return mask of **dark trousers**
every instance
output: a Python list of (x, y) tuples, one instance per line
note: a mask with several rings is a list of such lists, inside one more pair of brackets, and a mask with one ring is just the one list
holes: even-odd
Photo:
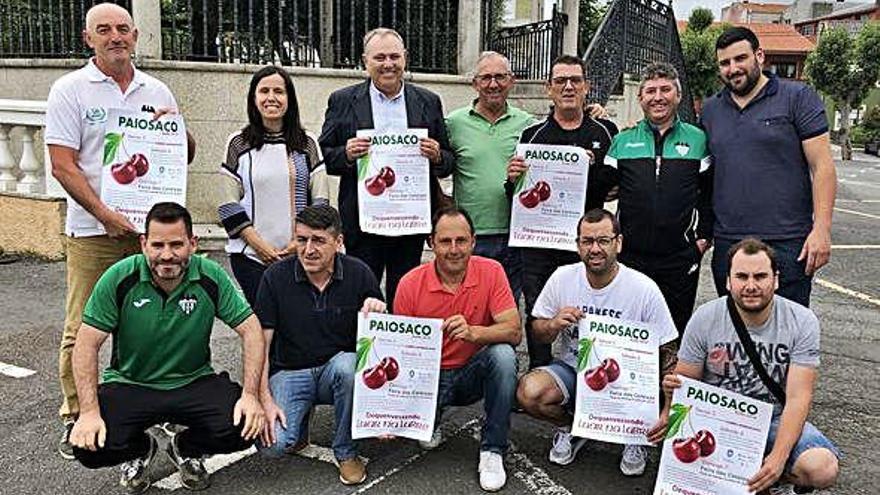
[[(775, 250), (777, 265), (779, 272), (779, 288), (775, 293), (804, 306), (809, 307), (812, 277), (805, 274), (806, 259), (799, 262), (797, 259), (805, 242), (806, 238), (799, 238), (795, 239), (773, 240), (762, 240)], [(729, 239), (715, 238), (714, 243), (714, 251), (712, 261), (713, 276), (717, 293), (721, 296), (728, 294), (726, 286), (729, 269), (727, 255), (729, 248), (742, 239)]]
[(499, 262), (504, 269), (516, 303), (519, 304), (519, 300), (522, 293), (522, 263), (519, 248), (508, 247), (508, 234), (493, 234), (491, 235), (477, 235), (475, 248), (472, 254), (493, 259)]
[(229, 257), (231, 267), (236, 280), (239, 284), (248, 303), (253, 307), (255, 306), (257, 293), (262, 276), (267, 266), (254, 260), (243, 254), (230, 254)]
[(545, 344), (537, 342), (532, 332), (532, 323), (534, 319), (531, 315), (536, 301), (548, 279), (557, 268), (564, 265), (580, 262), (581, 260), (578, 253), (553, 249), (521, 248), (521, 255), (523, 270), (523, 292), (525, 300), (526, 320), (526, 334), (529, 357), (529, 369), (549, 364), (552, 358), (551, 353), (551, 344)]
[(699, 279), (700, 263), (702, 256), (695, 245), (691, 245), (679, 252), (670, 255), (656, 256), (634, 253), (622, 252), (619, 259), (623, 264), (646, 275), (654, 281), (658, 286), (670, 311), (680, 339), (694, 309)]
[(386, 302), (389, 310), (393, 309), (393, 301), (397, 286), (401, 278), (412, 269), (420, 265), (423, 248), (425, 240), (425, 235), (413, 235), (394, 237), (382, 236), (365, 233), (360, 233), (352, 244), (346, 246), (347, 254), (357, 257), (366, 263), (380, 282), (384, 273), (386, 277), (385, 286)]
[(241, 436), (244, 420), (237, 427), (232, 424), (234, 406), (241, 394), (241, 387), (230, 380), (229, 375), (224, 372), (218, 375), (206, 376), (178, 389), (164, 391), (133, 385), (117, 383), (101, 384), (98, 389), (98, 398), (101, 415), (107, 428), (106, 446), (95, 451), (74, 448), (74, 456), (87, 468), (96, 468), (116, 465), (134, 459), (145, 456), (149, 448), (149, 440), (145, 430), (156, 424), (168, 422), (189, 427), (177, 435), (177, 445), (182, 456), (191, 457), (240, 451), (252, 446), (254, 441), (244, 441)]

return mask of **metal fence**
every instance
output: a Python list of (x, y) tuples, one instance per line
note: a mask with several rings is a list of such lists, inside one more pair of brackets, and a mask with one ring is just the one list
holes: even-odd
[[(455, 73), (457, 65), (458, 0), (160, 0), (164, 59), (220, 62), (267, 63), (312, 67), (361, 67), (362, 37), (366, 32), (380, 26), (395, 28), (403, 36), (408, 52), (408, 68), (413, 71)], [(76, 58), (90, 56), (90, 50), (83, 44), (81, 35), (86, 10), (102, 0), (0, 0), (0, 57), (21, 58), (41, 57)], [(121, 0), (116, 2), (131, 11), (131, 0)]]
[[(89, 56), (91, 52), (82, 39), (82, 30), (85, 25), (85, 13), (95, 4), (104, 2), (104, 0), (0, 0), (0, 57), (19, 58), (76, 58)], [(130, 11), (131, 7), (131, 0), (119, 0), (112, 2), (121, 5)]]
[(228, 62), (273, 63), (298, 66), (361, 67), (362, 39), (367, 31), (380, 26), (393, 27), (401, 33), (407, 46), (409, 69), (423, 72), (455, 72), (457, 37), (457, 0), (250, 0), (246, 2), (238, 0), (164, 0), (163, 5), (163, 59), (174, 59)]
[(552, 17), (548, 20), (513, 27), (498, 29), (491, 38), (488, 45), (489, 49), (505, 55), (510, 60), (512, 71), (518, 79), (542, 79), (548, 76), (551, 61), (562, 53), (563, 31), (568, 21), (566, 15), (555, 10), (554, 6)]
[(606, 103), (609, 96), (619, 88), (624, 74), (638, 75), (649, 64), (656, 61), (665, 61), (673, 64), (678, 71), (682, 89), (682, 102), (679, 108), (679, 116), (687, 122), (694, 122), (696, 118), (691, 94), (687, 81), (679, 37), (673, 11), (670, 6), (657, 0), (614, 0), (607, 12), (584, 57), (587, 64), (591, 86), (589, 101)]

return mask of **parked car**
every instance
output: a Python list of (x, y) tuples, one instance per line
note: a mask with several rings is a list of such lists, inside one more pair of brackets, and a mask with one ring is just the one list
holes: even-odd
[(880, 139), (876, 140), (867, 142), (865, 144), (865, 153), (872, 154), (876, 156), (880, 156)]

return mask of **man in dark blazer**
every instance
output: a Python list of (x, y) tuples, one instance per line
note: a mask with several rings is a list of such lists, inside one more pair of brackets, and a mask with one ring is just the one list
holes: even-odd
[(328, 174), (340, 176), (339, 204), (347, 253), (365, 261), (380, 281), (386, 273), (386, 299), (391, 307), (398, 282), (403, 275), (420, 264), (425, 235), (382, 236), (363, 232), (359, 228), (358, 214), (356, 160), (369, 152), (369, 139), (355, 137), (359, 129), (388, 129), (427, 128), (429, 137), (421, 139), (420, 151), (430, 161), (431, 187), (431, 212), (435, 212), (442, 195), (437, 179), (450, 175), (454, 166), (454, 155), (450, 148), (440, 99), (435, 93), (403, 81), (407, 53), (401, 36), (393, 29), (379, 28), (367, 33), (364, 38), (363, 61), (370, 78), (361, 83), (335, 91), (330, 97), (319, 142), (323, 153)]

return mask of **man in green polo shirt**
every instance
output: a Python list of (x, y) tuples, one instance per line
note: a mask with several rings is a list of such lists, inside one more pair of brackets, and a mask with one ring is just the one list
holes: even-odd
[[(148, 468), (157, 451), (157, 440), (144, 431), (154, 424), (168, 422), (188, 427), (170, 438), (166, 452), (180, 471), (182, 485), (192, 490), (208, 487), (208, 475), (200, 459), (206, 455), (238, 451), (250, 447), (263, 426), (264, 413), (257, 394), (264, 357), (264, 342), (260, 325), (246, 301), (220, 266), (205, 258), (193, 255), (197, 247), (189, 211), (176, 203), (158, 203), (146, 215), (146, 233), (140, 237), (142, 253), (116, 262), (101, 276), (86, 305), (73, 354), (73, 366), (81, 413), (70, 435), (75, 457), (89, 469), (124, 463), (120, 483), (134, 494), (147, 490), (151, 483)], [(243, 338), (244, 388), (231, 381), (227, 373), (215, 374), (210, 362), (210, 336), (215, 316), (231, 327)], [(106, 338), (112, 335), (112, 358), (98, 386), (98, 353)]]
[(510, 201), (504, 190), (508, 160), (513, 156), (522, 131), (535, 120), (530, 114), (509, 104), (506, 99), (515, 82), (508, 59), (497, 52), (487, 51), (478, 58), (472, 84), (479, 97), (470, 105), (453, 111), (445, 118), (451, 145), (456, 157), (456, 166), (453, 173), (454, 183), (453, 193), (457, 206), (466, 210), (473, 220), (477, 237), (474, 254), (494, 259), (503, 265), (516, 300), (521, 292), (521, 262), (517, 251), (508, 247)]

